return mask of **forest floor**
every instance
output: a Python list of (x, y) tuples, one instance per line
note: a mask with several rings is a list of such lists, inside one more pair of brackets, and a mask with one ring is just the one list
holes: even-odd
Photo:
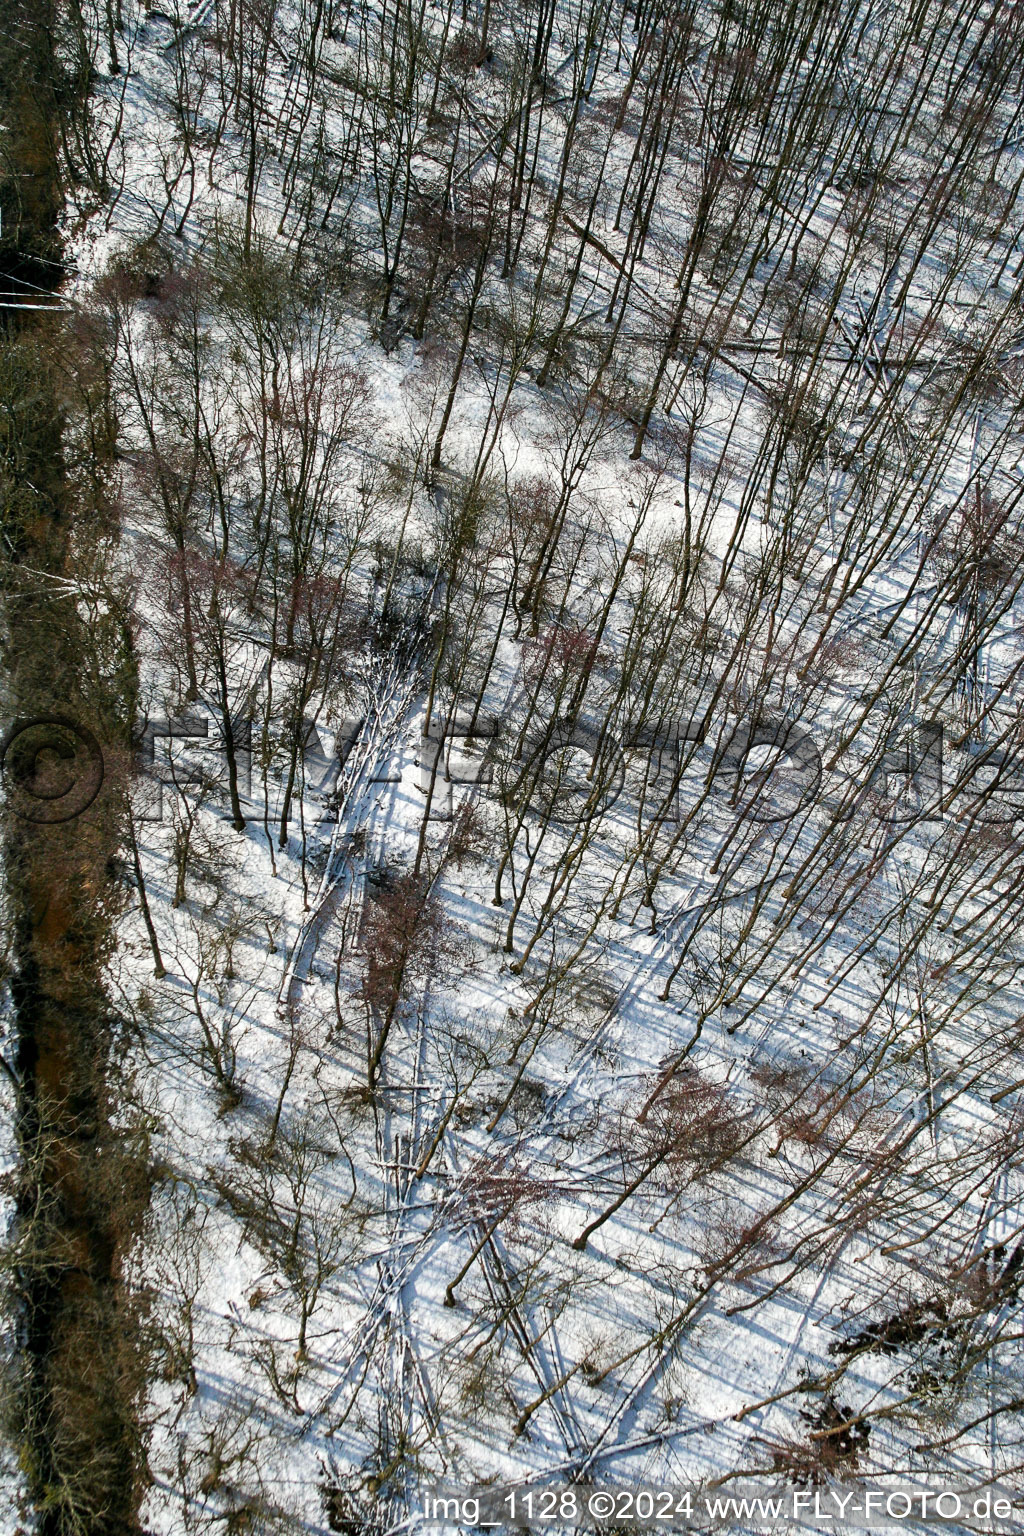
[(424, 1490), (527, 1483), (782, 1491), (906, 1486), (1024, 1491), (1020, 1333), (1024, 1246), (1020, 720), (1022, 652), (1020, 108), (1024, 39), (990, 7), (657, 7), (541, 0), (524, 8), (205, 1), (168, 9), (77, 5), (62, 47), (91, 83), (90, 108), (66, 126), (67, 337), (92, 361), (65, 405), (71, 460), (87, 464), (100, 425), (116, 445), (102, 476), (109, 519), (68, 573), (81, 614), (122, 616), (137, 680), (134, 774), (112, 756), (126, 816), (106, 992), (119, 1023), (112, 1124), (144, 1130), (151, 1203), (122, 1271), (145, 1314), (132, 1390), (149, 1470), (140, 1513), (147, 1532), (402, 1530), (433, 1526)]

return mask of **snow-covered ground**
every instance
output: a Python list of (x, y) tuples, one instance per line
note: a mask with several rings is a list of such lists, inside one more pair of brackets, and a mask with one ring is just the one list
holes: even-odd
[[(713, 35), (721, 12), (697, 6), (682, 74), (665, 83), (658, 49), (673, 20), (566, 2), (554, 7), (529, 212), (514, 261), (497, 240), (474, 293), (479, 228), (464, 208), (494, 189), (493, 126), (513, 111), (517, 13), (494, 8), (487, 67), (464, 67), (454, 41), (485, 25), (475, 9), (283, 6), (275, 13), (203, 2), (178, 18), (126, 4), (119, 70), (95, 84), (109, 190), (74, 222), (75, 303), (104, 317), (121, 438), (119, 577), (132, 591), (153, 773), (134, 792), (144, 895), (122, 922), (111, 993), (137, 1027), (124, 1087), (148, 1113), (158, 1180), (131, 1277), (151, 1298), (148, 1524), (152, 1531), (417, 1529), (425, 1486), (537, 1480), (695, 1485), (749, 1473), (769, 1487), (825, 1479), (1019, 1480), (1022, 1021), (1016, 747), (1021, 691), (1017, 214), (985, 224), (986, 211), (1020, 188), (1013, 75), (976, 157), (975, 205), (943, 205), (933, 178), (970, 140), (946, 99), (996, 11), (922, 35), (909, 6), (839, 15), (771, 81), (788, 110), (835, 41), (848, 87), (786, 161), (757, 137), (758, 111), (723, 145), (713, 114), (752, 64)], [(435, 189), (452, 132), (465, 139), (450, 228), (419, 235), (384, 321), (384, 187)], [(631, 458), (707, 187), (720, 231), (702, 247), (641, 456)], [(457, 242), (467, 243), (414, 335), (431, 240)], [(665, 161), (644, 238), (628, 223), (665, 130)], [(868, 192), (838, 175), (851, 134), (881, 169)], [(233, 827), (221, 736), (232, 718), (244, 828)], [(259, 77), (261, 137), (244, 132), (249, 66)], [(565, 292), (573, 325), (538, 383)], [(360, 144), (348, 144), (360, 90), (373, 102)], [(630, 298), (604, 361), (624, 272)], [(408, 63), (409, 36), (442, 66)], [(295, 167), (323, 141), (307, 186)], [(934, 55), (928, 88), (905, 83)]]

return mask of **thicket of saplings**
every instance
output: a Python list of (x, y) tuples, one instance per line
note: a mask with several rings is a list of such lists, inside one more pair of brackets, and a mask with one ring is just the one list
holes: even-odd
[[(1014, 1466), (1021, 1384), (997, 1348), (1014, 1334), (1022, 1248), (1007, 1195), (1021, 1159), (1019, 1011), (1018, 650), (1003, 642), (1024, 575), (1019, 495), (1023, 25), (1015, 9), (985, 5), (482, 3), (481, 7), (214, 0), (201, 19), (74, 2), (58, 12), (58, 53), (74, 81), (56, 121), (68, 204), (133, 234), (65, 323), (96, 360), (96, 383), (64, 406), (73, 442), (108, 433), (119, 504), (140, 529), (128, 592), (98, 542), (81, 551), (77, 581), (139, 626), (145, 714), (183, 718), (200, 703), (214, 717), (224, 769), (175, 785), (158, 832), (125, 805), (125, 866), (152, 953), (154, 980), (137, 999), (136, 1066), (178, 1053), (238, 1125), (230, 1162), (164, 1170), (151, 1247), (174, 1295), (145, 1337), (164, 1376), (196, 1392), (196, 1319), (211, 1190), (282, 1277), (294, 1335), (253, 1349), (261, 1389), (295, 1418), (368, 1425), (374, 1488), (397, 1496), (444, 1420), (487, 1412), (516, 1443), (541, 1409), (618, 1382), (613, 1428), (637, 1379), (665, 1380), (708, 1305), (753, 1311), (867, 1243), (892, 1259), (855, 1298), (826, 1369), (780, 1386), (794, 1429), (749, 1456), (797, 1480), (858, 1467), (888, 1420), (936, 1458), (995, 1430)], [(341, 824), (412, 717), (422, 733), (425, 795), (413, 853), (400, 862), (349, 833), (350, 860), (372, 874), (357, 943), (326, 923), (317, 950), (334, 990), (327, 1017), (288, 990), (271, 1097), (253, 1092), (239, 1068), (255, 932), (279, 969), (280, 911), (243, 885), (242, 850), (255, 829), (274, 871), (296, 868), (307, 904), (321, 892), (326, 835), (305, 817), (308, 731), (364, 722), (334, 797)], [(346, 1269), (400, 1219), (370, 1199), (349, 1153), (374, 1124), (404, 1197), (421, 1184), (460, 1235), (444, 1298), (463, 1331), (435, 1365), (434, 1408), (368, 1407), (386, 1378), (372, 1363), (342, 1396), (321, 1390), (308, 1329)], [(678, 1047), (638, 1086), (609, 1080), (592, 1122), (560, 1131), (605, 1152), (567, 1241), (535, 1219), (552, 1183), (530, 1154), (548, 1108), (530, 1069), (553, 1031), (596, 1041), (618, 994), (603, 959), (614, 923), (660, 937), (657, 1001), (680, 1017)], [(671, 1236), (698, 1202), (702, 1249), (664, 1280), (648, 1316), (556, 1370), (526, 1312), (555, 1332), (614, 1218)], [(256, 1475), (266, 1436), (242, 1403), (183, 1446), (180, 1480), (190, 1530), (216, 1519), (287, 1520), (277, 1494)], [(498, 950), (519, 990), (502, 1034), (484, 1040), (472, 1019), (437, 1020), (436, 995), (484, 963), (443, 897), (465, 865), (487, 871)], [(161, 131), (140, 230), (132, 83), (159, 30)], [(829, 1059), (780, 1056), (762, 1025), (811, 977), (807, 1013), (836, 1021)], [(427, 743), (477, 731), (489, 749), (491, 788), (442, 820), (452, 763)], [(886, 1400), (858, 1408), (849, 1373), (867, 1355), (897, 1355), (904, 1369)], [(453, 1189), (450, 1138), (470, 1122), (501, 1138), (493, 1166), (477, 1160)], [(366, 338), (405, 367), (397, 419), (379, 408)], [(701, 1061), (710, 1034), (733, 1036), (746, 1064), (743, 1095)], [(434, 1108), (387, 1098), (406, 1078), (430, 1022), (419, 1065), (442, 1090)], [(340, 1471), (324, 1484), (333, 1528), (360, 1517), (348, 1493), (369, 1483)], [(953, 1158), (957, 1112), (981, 1100), (999, 1115)], [(792, 772), (796, 725), (815, 737), (818, 765)], [(753, 1215), (730, 1192), (754, 1167), (765, 1191)], [(941, 777), (922, 721), (943, 726)], [(756, 771), (758, 749), (780, 750), (790, 766)], [(164, 874), (145, 874), (141, 848), (159, 847)], [(570, 770), (578, 743), (587, 742), (587, 778)], [(317, 1095), (326, 1054), (341, 1076)]]

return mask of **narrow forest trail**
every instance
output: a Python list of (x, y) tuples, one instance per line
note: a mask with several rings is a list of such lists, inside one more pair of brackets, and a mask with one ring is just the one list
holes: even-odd
[(4, 33), (0, 99), (6, 156), (0, 179), (3, 218), (0, 269), (11, 304), (0, 311), (0, 369), (5, 423), (0, 434), (0, 504), (4, 532), (5, 808), (3, 855), (10, 927), (19, 1172), (7, 1257), (18, 1327), (16, 1380), (5, 1410), (5, 1430), (18, 1458), (39, 1536), (131, 1536), (141, 1530), (137, 1514), (145, 1473), (145, 1452), (134, 1408), (146, 1372), (140, 1310), (125, 1281), (126, 1259), (149, 1202), (149, 1161), (145, 1132), (129, 1123), (118, 1102), (116, 1071), (122, 1027), (104, 987), (104, 969), (113, 944), (112, 923), (126, 896), (120, 861), (134, 687), (126, 623), (108, 602), (98, 614), (80, 600), (80, 583), (88, 586), (88, 555), (109, 528), (102, 488), (105, 466), (97, 459), (69, 471), (66, 441), (77, 358), (56, 306), (46, 301), (33, 311), (16, 295), (59, 288), (63, 272), (58, 228), (62, 194), (56, 152), (60, 89), (52, 5), (21, 7), (18, 28)]

